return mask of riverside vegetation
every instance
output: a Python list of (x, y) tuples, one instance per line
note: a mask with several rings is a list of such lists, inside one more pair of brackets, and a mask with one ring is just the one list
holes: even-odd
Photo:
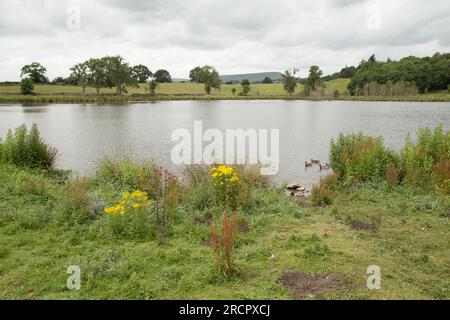
[[(333, 298), (346, 299), (450, 299), (449, 251), (450, 185), (450, 133), (441, 128), (420, 130), (416, 141), (407, 138), (403, 150), (396, 152), (384, 147), (382, 139), (358, 134), (342, 135), (330, 143), (330, 163), (334, 172), (315, 187), (310, 198), (288, 197), (281, 186), (275, 186), (253, 166), (187, 166), (182, 179), (153, 163), (136, 163), (127, 158), (116, 162), (104, 157), (90, 177), (74, 177), (68, 172), (55, 169), (56, 150), (43, 141), (36, 126), (28, 130), (23, 126), (10, 132), (0, 145), (0, 299), (110, 299), (114, 298), (137, 299), (290, 299)], [(381, 266), (382, 289), (370, 291), (366, 286), (366, 268), (371, 265)], [(68, 290), (66, 268), (77, 264), (81, 269), (81, 290)], [(316, 285), (305, 286), (305, 279)]]

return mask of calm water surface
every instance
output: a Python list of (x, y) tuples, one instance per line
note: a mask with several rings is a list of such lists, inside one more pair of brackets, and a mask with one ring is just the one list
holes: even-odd
[(178, 172), (182, 169), (173, 165), (171, 159), (171, 150), (175, 143), (170, 140), (173, 130), (180, 128), (193, 129), (193, 121), (202, 120), (204, 129), (217, 128), (222, 130), (239, 128), (246, 129), (280, 129), (280, 173), (276, 176), (275, 181), (300, 182), (309, 185), (318, 181), (321, 174), (317, 167), (305, 172), (304, 161), (313, 158), (326, 162), (328, 158), (329, 140), (341, 133), (360, 131), (370, 135), (382, 135), (387, 145), (398, 150), (401, 147), (407, 134), (414, 136), (419, 127), (434, 127), (441, 123), (448, 131), (450, 124), (450, 103), (374, 102), (282, 101), (175, 101), (148, 103), (99, 105), (95, 104), (15, 105), (0, 104), (0, 136), (4, 137), (8, 129), (16, 127), (23, 123), (29, 125), (37, 123), (45, 140), (58, 148), (61, 154), (58, 160), (58, 167), (73, 169), (82, 174), (88, 173), (94, 168), (99, 158), (105, 155), (116, 157), (128, 155), (137, 160), (151, 159)]

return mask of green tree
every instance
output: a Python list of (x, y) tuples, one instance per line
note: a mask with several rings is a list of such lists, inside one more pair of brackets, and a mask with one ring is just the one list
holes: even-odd
[(153, 76), (156, 82), (161, 83), (168, 83), (172, 82), (172, 79), (170, 74), (167, 70), (161, 69), (157, 71), (156, 71)]
[(86, 62), (88, 69), (88, 84), (96, 89), (97, 95), (100, 93), (100, 89), (108, 85), (108, 75), (106, 62), (104, 59), (92, 58)]
[(150, 95), (154, 96), (157, 88), (158, 87), (158, 83), (156, 82), (157, 81), (153, 79), (148, 83), (147, 88), (150, 93)]
[(195, 76), (196, 82), (205, 84), (205, 93), (210, 94), (212, 89), (220, 89), (221, 87), (221, 81), (219, 75), (219, 74), (215, 68), (211, 66), (205, 65), (197, 70)]
[(39, 63), (38, 62), (34, 62), (29, 65), (26, 65), (22, 67), (21, 72), (21, 77), (25, 76), (29, 78), (34, 82), (32, 83), (46, 83), (48, 82), (48, 78), (46, 76), (47, 69)]
[(297, 79), (296, 75), (298, 71), (297, 69), (292, 69), (294, 70), (286, 70), (284, 74), (282, 76), (282, 81), (284, 89), (290, 96), (295, 92), (297, 85)]
[(373, 56), (367, 61), (363, 60), (359, 65), (348, 86), (349, 92), (353, 95), (357, 95), (364, 94), (364, 91), (367, 86), (376, 83), (383, 85), (389, 82), (395, 83), (409, 83), (414, 82), (420, 93), (424, 93), (430, 90), (444, 90), (450, 82), (450, 54), (445, 54), (437, 53), (430, 57), (419, 58), (412, 56), (396, 61), (389, 59), (385, 62), (376, 60)]
[(111, 57), (107, 56), (107, 57), (102, 58), (105, 62), (107, 73), (107, 84), (112, 87), (114, 86), (116, 88), (116, 92), (120, 95), (127, 92), (127, 86), (136, 86), (137, 84), (132, 75), (132, 70), (128, 63), (124, 61), (123, 57), (117, 56)]
[(310, 67), (308, 78), (306, 79), (304, 92), (306, 96), (308, 96), (312, 93), (318, 89), (323, 88), (324, 84), (323, 80), (322, 79), (323, 72), (321, 71), (319, 67), (314, 65)]
[(273, 82), (273, 80), (271, 78), (267, 77), (265, 77), (262, 82), (264, 84), (272, 84)]
[(196, 67), (190, 71), (189, 76), (191, 82), (199, 82), (197, 81), (198, 77), (197, 76), (199, 72), (201, 69), (201, 67), (199, 66), (197, 67)]
[(246, 95), (245, 96), (249, 93), (251, 89), (249, 80), (245, 79), (244, 78), (241, 82), (242, 91), (242, 95)]
[(153, 75), (152, 73), (147, 66), (140, 64), (139, 65), (133, 66), (132, 69), (132, 74), (133, 80), (137, 83), (146, 83)]
[[(234, 97), (234, 95), (235, 95), (237, 90), (235, 90), (237, 89), (233, 87), (231, 90), (231, 91)], [(449, 87), (449, 92), (450, 90), (450, 85)]]
[(23, 78), (21, 81), (21, 93), (25, 95), (27, 95), (33, 93), (34, 87), (32, 80), (29, 78)]
[(348, 67), (349, 66), (345, 66), (339, 73), (339, 78), (352, 78), (356, 71), (356, 67), (352, 66)]
[(84, 95), (86, 87), (89, 85), (89, 67), (87, 62), (83, 62), (76, 65), (70, 69), (71, 71), (70, 79), (72, 79), (77, 82), (76, 83), (82, 87), (82, 91)]

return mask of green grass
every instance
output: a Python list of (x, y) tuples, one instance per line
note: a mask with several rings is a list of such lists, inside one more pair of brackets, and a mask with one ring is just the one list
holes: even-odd
[[(49, 85), (35, 85), (35, 95), (24, 96), (20, 94), (20, 86), (16, 85), (6, 85), (0, 86), (0, 102), (48, 102), (52, 103), (65, 102), (130, 101), (167, 100), (203, 100), (226, 99), (305, 99), (299, 94), (302, 89), (301, 84), (297, 88), (296, 93), (292, 96), (287, 95), (283, 88), (283, 84), (251, 84), (251, 90), (247, 96), (239, 96), (238, 93), (242, 90), (239, 84), (228, 85), (223, 83), (221, 90), (213, 90), (211, 95), (206, 95), (204, 91), (204, 85), (195, 83), (166, 83), (160, 84), (154, 97), (145, 94), (145, 84), (140, 84), (138, 88), (128, 87), (128, 94), (123, 96), (113, 96), (115, 89), (106, 88), (102, 88), (100, 92), (100, 96), (97, 96), (94, 88), (86, 88), (86, 96), (81, 96), (82, 88), (75, 86)], [(336, 79), (326, 83), (326, 97), (315, 97), (312, 99), (335, 99), (333, 95), (335, 90), (340, 91), (340, 100), (366, 100), (371, 101), (375, 100), (410, 101), (450, 101), (450, 94), (443, 92), (437, 92), (411, 97), (356, 97), (346, 96), (345, 94), (349, 79)], [(232, 87), (237, 90), (236, 96), (232, 94)]]
[(341, 93), (339, 94), (345, 94), (347, 87), (350, 82), (350, 79), (346, 79), (342, 78), (341, 79), (337, 79), (326, 82), (326, 87), (329, 91), (333, 92), (336, 90), (337, 90)]
[[(332, 275), (344, 281), (338, 290), (328, 293), (324, 298), (353, 299), (450, 299), (450, 280), (448, 270), (450, 262), (450, 241), (449, 226), (450, 199), (439, 194), (419, 192), (401, 187), (388, 190), (383, 184), (365, 185), (339, 190), (331, 206), (313, 208), (307, 200), (296, 203), (278, 189), (253, 190), (254, 204), (251, 211), (239, 211), (239, 216), (250, 228), (250, 232), (239, 235), (236, 243), (235, 260), (240, 272), (238, 276), (226, 278), (215, 275), (212, 265), (211, 249), (200, 242), (209, 235), (209, 226), (196, 223), (196, 219), (209, 212), (195, 209), (186, 203), (180, 206), (166, 242), (159, 246), (155, 240), (112, 239), (104, 232), (105, 218), (102, 213), (93, 221), (82, 224), (71, 222), (69, 215), (63, 223), (59, 218), (67, 196), (67, 189), (49, 174), (2, 164), (0, 170), (0, 299), (207, 299), (291, 299), (292, 295), (277, 281), (285, 271), (305, 272), (317, 275)], [(88, 179), (89, 193), (98, 205), (103, 207), (111, 203), (121, 191), (117, 183), (104, 176), (101, 180)], [(370, 291), (365, 287), (367, 266), (376, 264), (382, 268), (382, 290)], [(68, 265), (80, 265), (82, 279), (81, 290), (67, 290), (66, 285)], [(351, 229), (349, 222), (353, 220), (377, 224), (379, 231), (359, 231)], [(214, 215), (214, 220), (219, 221), (220, 213)]]

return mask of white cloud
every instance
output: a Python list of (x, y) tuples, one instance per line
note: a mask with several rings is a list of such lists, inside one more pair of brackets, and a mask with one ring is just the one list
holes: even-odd
[[(248, 0), (244, 2), (235, 0), (193, 0), (189, 1), (161, 0), (132, 2), (123, 0), (103, 0), (99, 1), (79, 0), (11, 0), (0, 2), (0, 81), (19, 79), (19, 71), (23, 64), (37, 60), (47, 67), (49, 78), (67, 75), (71, 66), (90, 57), (117, 54), (121, 54), (133, 64), (144, 63), (152, 69), (166, 68), (176, 77), (186, 77), (192, 67), (202, 64), (213, 64), (222, 74), (263, 71), (282, 71), (287, 68), (298, 67), (304, 74), (310, 65), (318, 63), (326, 73), (335, 72), (345, 65), (355, 64), (374, 53), (380, 58), (400, 58), (407, 55), (431, 55), (437, 51), (450, 51), (450, 36), (447, 29), (450, 24), (450, 2), (437, 0), (422, 1), (418, 0), (369, 0), (365, 1), (347, 0), (303, 1), (281, 0), (274, 1)], [(73, 32), (67, 29), (67, 9), (72, 6), (79, 6), (81, 15), (81, 29)], [(369, 5), (379, 9), (379, 28), (371, 29), (367, 27)]]

